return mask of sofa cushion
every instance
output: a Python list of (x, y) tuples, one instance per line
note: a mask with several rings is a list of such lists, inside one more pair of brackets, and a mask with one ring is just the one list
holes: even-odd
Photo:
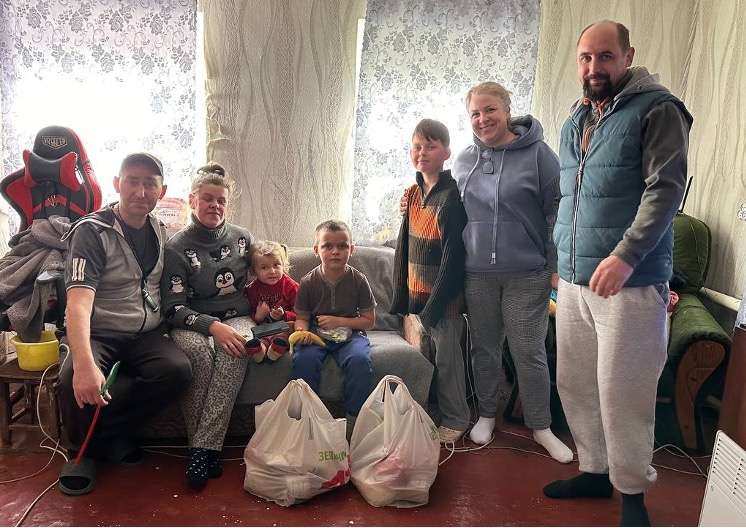
[[(401, 377), (413, 397), (422, 405), (426, 404), (434, 366), (414, 347), (408, 344), (399, 332), (372, 330), (368, 334), (371, 345), (372, 371), (373, 370), (371, 391), (384, 375), (391, 374)], [(236, 404), (259, 404), (271, 398), (275, 398), (292, 378), (292, 365), (290, 356), (286, 354), (272, 364), (260, 364), (249, 362), (246, 378), (236, 400)], [(344, 374), (331, 356), (327, 356), (321, 374), (320, 397), (327, 400), (341, 400), (344, 392)]]

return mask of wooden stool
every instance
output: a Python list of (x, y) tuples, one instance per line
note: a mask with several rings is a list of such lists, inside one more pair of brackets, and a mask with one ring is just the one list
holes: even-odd
[[(0, 442), (4, 445), (10, 445), (11, 435), (11, 428), (38, 428), (36, 398), (36, 391), (40, 389), (42, 371), (37, 372), (21, 370), (16, 359), (15, 358), (0, 366)], [(59, 365), (55, 365), (47, 371), (43, 381), (54, 421), (55, 429), (51, 434), (56, 439), (60, 439), (61, 425), (59, 406), (56, 388), (56, 384), (59, 378)], [(19, 419), (29, 412), (31, 416), (31, 423), (17, 423)], [(10, 385), (14, 382), (22, 387), (11, 396)], [(14, 413), (13, 408), (19, 401), (23, 406)]]

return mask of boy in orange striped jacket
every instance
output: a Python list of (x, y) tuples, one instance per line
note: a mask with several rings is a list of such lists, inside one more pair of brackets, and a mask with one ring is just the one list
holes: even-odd
[(416, 127), (412, 137), (411, 159), (416, 171), (416, 183), (405, 191), (407, 212), (403, 219), (395, 254), (394, 281), (394, 296), (390, 312), (401, 314), (418, 314), (436, 344), (436, 384), (439, 410), (442, 418), (439, 429), (441, 443), (454, 442), (460, 438), (469, 425), (470, 412), (466, 398), (465, 378), (461, 347), (464, 305), (463, 288), (465, 253), (462, 235), (467, 219), (456, 184), (449, 170), (443, 170), (444, 163), (451, 155), (449, 134), (445, 125), (433, 119), (423, 119)]

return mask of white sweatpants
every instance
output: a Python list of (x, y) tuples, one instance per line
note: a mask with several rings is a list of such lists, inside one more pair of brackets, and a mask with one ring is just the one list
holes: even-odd
[(626, 494), (642, 493), (656, 482), (657, 474), (650, 464), (653, 456), (655, 409), (657, 382), (665, 364), (667, 344), (666, 311), (668, 293), (664, 286), (662, 292), (655, 286), (622, 288), (621, 292), (606, 299), (597, 295), (586, 286), (575, 285), (561, 280), (559, 285), (556, 320), (557, 334), (557, 385), (565, 413), (577, 447), (580, 471), (592, 473), (608, 473), (615, 488)]

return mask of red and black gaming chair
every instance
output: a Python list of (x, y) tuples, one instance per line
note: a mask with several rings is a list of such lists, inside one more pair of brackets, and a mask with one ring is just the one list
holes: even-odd
[[(0, 193), (20, 216), (20, 231), (27, 229), (35, 219), (46, 218), (55, 215), (67, 217), (72, 222), (88, 213), (100, 209), (102, 198), (101, 190), (81, 141), (75, 132), (68, 128), (59, 126), (48, 126), (38, 131), (32, 151), (23, 150), (24, 167), (6, 176), (0, 183)], [(46, 322), (54, 322), (59, 328), (63, 327), (65, 291), (61, 272), (44, 272), (37, 277), (37, 282), (56, 282), (57, 300), (54, 307), (49, 306), (44, 318)], [(11, 328), (2, 306), (0, 306), (0, 332)]]
[(89, 161), (86, 151), (77, 135), (70, 129), (58, 126), (49, 126), (40, 130), (36, 137), (32, 151), (23, 150), (24, 167), (10, 174), (0, 182), (0, 193), (18, 213), (21, 219), (20, 229), (24, 231), (36, 218), (48, 218), (53, 215), (66, 216), (72, 222), (88, 213), (98, 209), (101, 205), (101, 190)]

